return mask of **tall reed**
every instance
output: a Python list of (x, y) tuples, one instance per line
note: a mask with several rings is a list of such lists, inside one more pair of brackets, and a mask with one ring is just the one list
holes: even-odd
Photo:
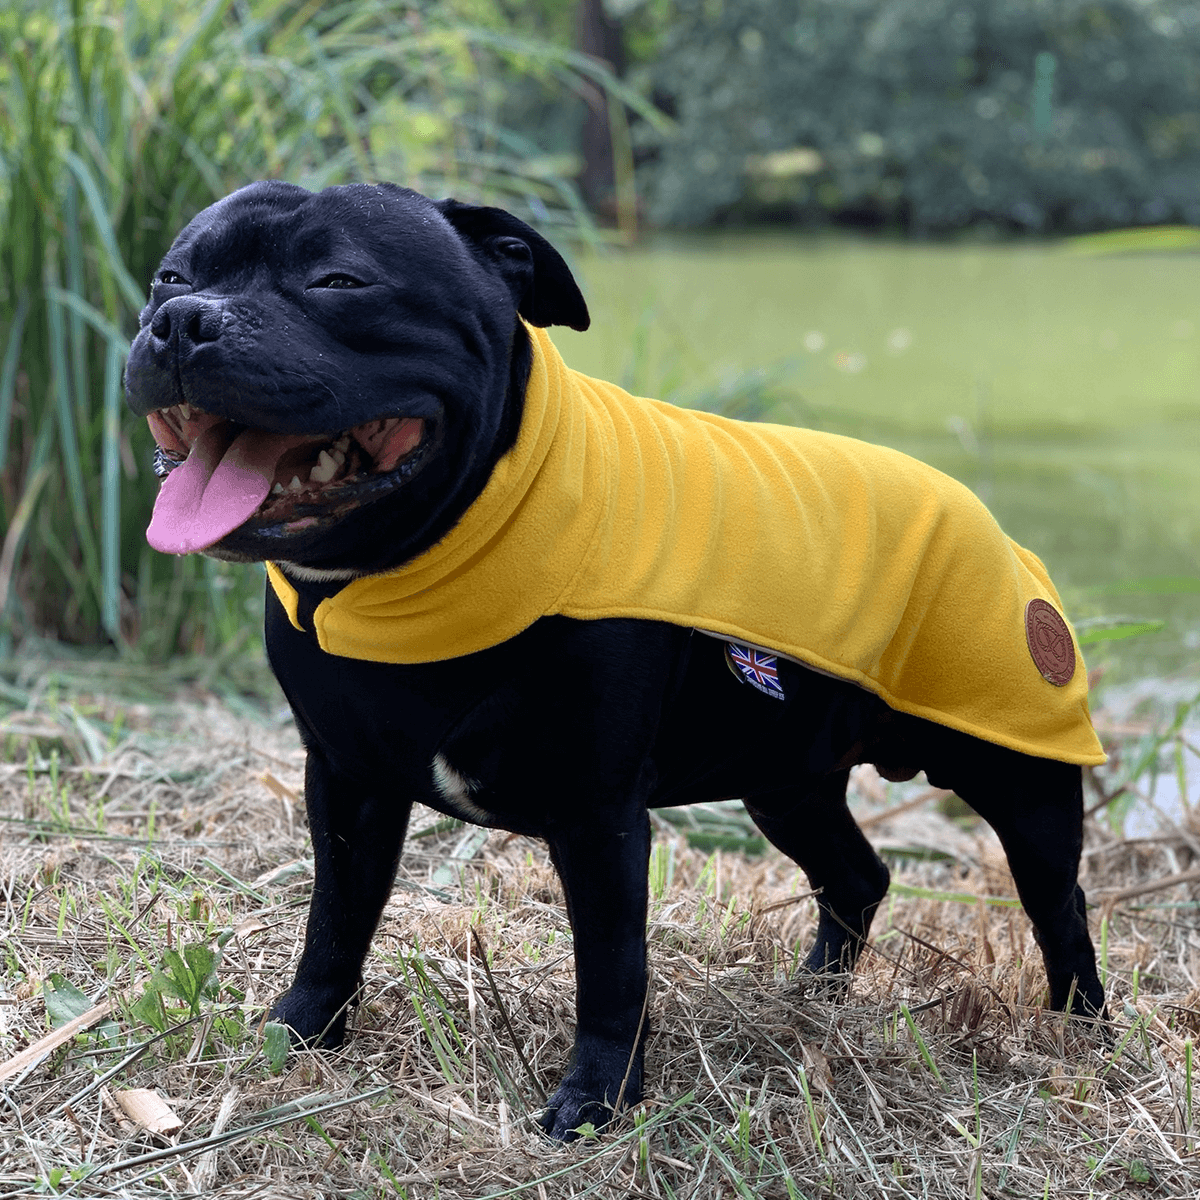
[[(390, 178), (430, 192), (496, 201), (538, 222), (588, 226), (572, 185), (538, 149), (496, 121), (506, 79), (532, 72), (569, 88), (588, 77), (638, 103), (591, 62), (561, 49), (511, 37), (497, 25), (469, 25), (456, 14), (466, 6), (409, 0), (210, 0), (196, 8), (161, 0), (16, 0), (0, 10), (0, 505), (5, 529), (0, 557), (0, 640), (33, 631), (72, 641), (108, 640), (150, 655), (229, 644), (261, 601), (261, 579), (204, 559), (167, 560), (150, 552), (142, 537), (155, 488), (147, 430), (123, 408), (121, 382), (124, 359), (153, 269), (174, 235), (202, 206), (251, 179), (277, 176), (315, 188), (351, 178)], [(486, 3), (470, 5), (473, 21), (491, 12)]]

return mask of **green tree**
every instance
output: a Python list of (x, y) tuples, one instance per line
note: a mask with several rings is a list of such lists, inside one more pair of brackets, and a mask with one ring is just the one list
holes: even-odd
[(1200, 7), (1150, 0), (702, 0), (673, 0), (654, 71), (655, 88), (667, 98), (680, 127), (643, 173), (653, 219), (664, 225), (694, 225), (721, 220), (847, 218), (890, 223), (920, 231), (956, 228), (983, 220), (1019, 230), (1082, 229), (1177, 220), (1200, 223)]

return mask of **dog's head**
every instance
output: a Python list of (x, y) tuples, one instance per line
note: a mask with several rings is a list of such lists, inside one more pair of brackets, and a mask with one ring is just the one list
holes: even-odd
[(148, 534), (152, 546), (171, 553), (202, 552), (232, 560), (276, 559), (338, 574), (378, 571), (402, 562), (442, 537), (479, 493), (498, 458), (515, 438), (530, 353), (518, 314), (532, 324), (588, 327), (587, 307), (563, 259), (536, 231), (503, 210), (429, 199), (396, 185), (348, 185), (315, 194), (295, 185), (264, 181), (243, 188), (200, 213), (180, 234), (158, 269), (126, 368), (127, 403), (148, 421), (158, 446), (155, 469), (165, 478)]

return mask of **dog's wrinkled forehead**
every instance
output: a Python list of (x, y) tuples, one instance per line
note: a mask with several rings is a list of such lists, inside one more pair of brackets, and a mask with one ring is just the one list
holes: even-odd
[(391, 184), (351, 184), (314, 193), (296, 185), (271, 181), (248, 185), (215, 203), (196, 216), (179, 235), (164, 263), (186, 257), (190, 270), (208, 279), (263, 264), (284, 271), (309, 269), (332, 257), (343, 257), (342, 267), (368, 259), (384, 270), (435, 255), (441, 265), (456, 259), (466, 267), (471, 255), (437, 207), (422, 194)]

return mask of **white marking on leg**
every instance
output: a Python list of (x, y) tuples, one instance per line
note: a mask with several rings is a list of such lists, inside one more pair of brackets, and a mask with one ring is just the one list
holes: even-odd
[(432, 772), (435, 785), (443, 798), (461, 819), (484, 826), (491, 824), (491, 815), (471, 800), (471, 793), (480, 789), (481, 784), (460, 774), (442, 754), (438, 752), (432, 761)]

